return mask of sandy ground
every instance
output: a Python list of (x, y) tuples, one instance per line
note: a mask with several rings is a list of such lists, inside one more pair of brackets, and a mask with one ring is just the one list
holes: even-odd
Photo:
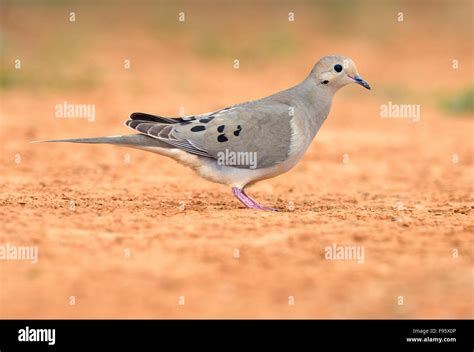
[[(2, 92), (1, 141), (0, 244), (38, 246), (39, 258), (37, 265), (26, 261), (1, 261), (0, 316), (11, 318), (472, 318), (473, 259), (472, 254), (472, 165), (472, 118), (444, 116), (430, 101), (430, 92), (442, 86), (461, 87), (469, 80), (469, 68), (431, 80), (430, 91), (423, 90), (427, 78), (450, 57), (449, 48), (463, 58), (472, 60), (472, 52), (456, 42), (442, 41), (435, 49), (428, 46), (422, 54), (430, 58), (415, 77), (405, 69), (413, 62), (406, 58), (395, 69), (389, 58), (396, 53), (408, 58), (410, 49), (400, 45), (381, 52), (367, 43), (349, 43), (346, 49), (359, 65), (359, 70), (374, 86), (372, 93), (354, 85), (337, 94), (330, 116), (302, 161), (287, 174), (255, 185), (248, 193), (264, 204), (281, 208), (279, 213), (245, 210), (226, 187), (199, 179), (192, 171), (164, 157), (135, 150), (108, 146), (88, 146), (68, 144), (30, 145), (29, 140), (108, 135), (128, 133), (122, 122), (132, 110), (175, 115), (179, 105), (191, 113), (209, 111), (245, 100), (257, 98), (295, 84), (306, 75), (313, 60), (327, 52), (304, 50), (303, 60), (293, 57), (237, 72), (228, 64), (175, 56), (169, 49), (157, 63), (146, 52), (161, 52), (159, 41), (151, 50), (145, 37), (136, 44), (133, 75), (122, 71), (105, 75), (99, 87), (87, 93), (13, 90)], [(392, 98), (376, 93), (384, 81), (406, 82), (410, 90), (420, 92), (413, 100), (422, 104), (422, 120), (382, 119), (379, 115), (380, 105)], [(53, 106), (64, 101), (97, 104), (97, 119), (92, 123), (82, 119), (55, 119)], [(334, 245), (364, 247), (364, 262), (325, 259), (325, 247)], [(122, 56), (116, 46), (104, 47), (105, 57), (95, 57), (97, 65), (112, 66), (111, 57), (120, 65)], [(326, 39), (329, 52), (338, 50), (338, 44)], [(184, 83), (180, 81), (183, 70), (192, 77)]]

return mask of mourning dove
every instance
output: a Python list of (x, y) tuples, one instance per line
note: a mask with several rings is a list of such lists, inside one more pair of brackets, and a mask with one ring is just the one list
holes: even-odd
[(48, 142), (97, 143), (114, 144), (148, 151), (167, 156), (191, 168), (205, 179), (215, 182), (231, 186), (233, 193), (246, 207), (261, 210), (276, 210), (259, 204), (245, 193), (245, 187), (286, 172), (296, 165), (308, 148), (330, 111), (334, 94), (345, 85), (356, 83), (370, 90), (369, 84), (359, 76), (354, 62), (349, 58), (337, 55), (324, 56), (315, 64), (308, 77), (298, 85), (264, 98), (228, 107), (211, 113), (181, 117), (165, 117), (142, 113), (133, 113), (124, 124), (139, 133), (130, 135), (79, 139), (53, 140)]

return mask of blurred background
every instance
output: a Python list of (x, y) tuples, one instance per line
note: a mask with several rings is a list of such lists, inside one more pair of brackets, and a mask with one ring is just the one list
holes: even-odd
[[(473, 1), (355, 1), (351, 0), (291, 1), (45, 1), (1, 0), (0, 128), (2, 189), (0, 195), (1, 243), (39, 245), (39, 264), (2, 262), (1, 317), (184, 317), (433, 318), (472, 317), (472, 248), (468, 242), (473, 229), (469, 216), (472, 209), (473, 25)], [(351, 57), (372, 88), (370, 92), (357, 86), (345, 87), (336, 96), (331, 114), (304, 159), (290, 173), (260, 184), (249, 192), (263, 203), (287, 209), (291, 201), (295, 211), (278, 214), (247, 213), (232, 197), (228, 189), (200, 180), (190, 171), (161, 156), (107, 146), (30, 145), (31, 140), (128, 134), (122, 123), (134, 110), (163, 115), (198, 114), (265, 96), (302, 82), (320, 56), (338, 54)], [(364, 265), (324, 261), (324, 247), (333, 243), (365, 245), (367, 258)], [(380, 108), (387, 103), (420, 105), (421, 120), (380, 118)], [(94, 104), (95, 120), (55, 117), (57, 104)], [(133, 261), (124, 259), (123, 250), (132, 249)], [(184, 308), (176, 302), (182, 294), (189, 300)], [(76, 296), (81, 303), (71, 308), (69, 296)], [(297, 304), (289, 308), (287, 296), (295, 295)], [(241, 249), (241, 259), (233, 258), (234, 249)], [(397, 304), (399, 295), (406, 298), (405, 306)], [(454, 260), (452, 254), (455, 248), (463, 255)]]
[[(85, 1), (4, 1), (2, 5), (2, 66), (0, 86), (4, 97), (18, 92), (60, 98), (94, 100), (104, 119), (112, 115), (122, 118), (131, 109), (177, 114), (177, 106), (185, 106), (189, 112), (205, 111), (272, 93), (302, 80), (321, 56), (336, 52), (354, 58), (360, 70), (376, 88), (370, 95), (373, 99), (423, 103), (445, 113), (454, 115), (472, 112), (473, 91), (472, 82), (472, 1), (399, 1), (279, 1), (235, 2), (229, 1)], [(354, 90), (343, 90), (342, 95), (356, 95), (363, 99), (361, 92)], [(15, 59), (21, 59), (21, 70), (15, 67)], [(100, 102), (111, 97), (113, 106)], [(452, 60), (459, 60), (458, 69), (453, 69)], [(239, 60), (240, 68), (234, 70), (234, 60)], [(125, 69), (125, 60), (129, 60), (129, 69)], [(71, 12), (75, 21), (71, 22)]]

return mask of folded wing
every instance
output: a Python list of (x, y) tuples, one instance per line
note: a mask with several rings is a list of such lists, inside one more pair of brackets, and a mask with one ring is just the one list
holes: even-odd
[[(235, 106), (209, 113), (200, 115), (181, 117), (164, 117), (142, 113), (133, 113), (125, 123), (130, 128), (192, 154), (220, 160), (223, 155), (233, 157), (245, 157), (249, 155), (256, 158), (256, 164), (256, 168), (263, 168), (275, 165), (287, 159), (291, 140), (291, 118), (287, 104), (276, 103), (271, 105), (265, 104), (247, 104)], [(240, 168), (249, 168), (255, 166), (237, 162), (230, 165)]]

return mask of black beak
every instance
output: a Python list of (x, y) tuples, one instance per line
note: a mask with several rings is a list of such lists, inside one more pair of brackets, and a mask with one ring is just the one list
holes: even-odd
[(359, 76), (354, 76), (356, 77), (351, 77), (355, 82), (356, 83), (360, 85), (369, 90), (371, 89), (371, 88), (368, 82), (363, 79)]

